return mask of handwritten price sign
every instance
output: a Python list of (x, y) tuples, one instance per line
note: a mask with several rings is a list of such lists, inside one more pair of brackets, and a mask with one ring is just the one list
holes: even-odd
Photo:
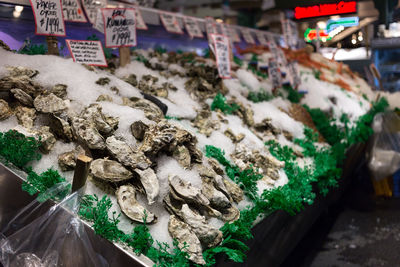
[(67, 39), (66, 42), (69, 50), (74, 61), (78, 63), (90, 65), (107, 67), (107, 63), (104, 54), (101, 42), (100, 41), (78, 40), (71, 40)]
[(263, 32), (259, 31), (257, 31), (256, 34), (256, 36), (258, 40), (261, 45), (266, 46), (268, 45), (268, 41), (267, 41)]
[(79, 22), (87, 22), (86, 18), (83, 13), (83, 11), (80, 4), (78, 0), (62, 0), (62, 4), (64, 20), (66, 21)]
[(104, 8), (107, 4), (106, 0), (82, 0), (82, 4), (86, 14), (90, 22), (90, 23), (94, 24), (96, 23), (97, 15), (97, 10), (101, 8)]
[(135, 7), (134, 9), (135, 13), (136, 23), (136, 29), (144, 30), (148, 30), (148, 28), (146, 24), (145, 23), (140, 10), (139, 11), (139, 7)]
[(211, 34), (211, 36), (214, 46), (218, 71), (221, 78), (231, 78), (230, 54), (230, 50), (229, 52), (230, 46), (230, 42), (227, 36), (222, 35), (218, 34)]
[(279, 69), (278, 64), (276, 60), (272, 58), (270, 58), (268, 64), (268, 71), (269, 77), (272, 82), (273, 88), (275, 89), (281, 87), (282, 83), (281, 74)]
[(197, 37), (199, 38), (203, 38), (203, 34), (197, 22), (197, 21), (192, 18), (188, 17), (184, 17), (185, 27), (191, 38)]
[(103, 18), (105, 38), (105, 43), (106, 47), (136, 46), (137, 42), (136, 37), (136, 25), (135, 12), (133, 8), (103, 8), (101, 10)]
[(245, 41), (249, 44), (255, 44), (255, 41), (252, 35), (250, 30), (243, 28), (241, 31), (243, 37)]
[(183, 34), (183, 32), (175, 15), (171, 13), (163, 12), (160, 13), (160, 18), (166, 30), (171, 33), (179, 34)]
[(38, 35), (64, 36), (66, 35), (65, 31), (65, 27), (62, 12), (62, 6), (60, 0), (30, 0), (35, 19), (35, 33)]

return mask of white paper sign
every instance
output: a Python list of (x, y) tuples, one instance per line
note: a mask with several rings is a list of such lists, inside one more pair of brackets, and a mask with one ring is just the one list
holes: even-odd
[(231, 78), (230, 54), (230, 49), (229, 40), (226, 36), (218, 34), (211, 34), (211, 37), (213, 41), (216, 59), (217, 66), (219, 74), (220, 77), (225, 79), (227, 78)]
[(255, 44), (255, 41), (252, 35), (250, 30), (245, 28), (241, 29), (241, 32), (244, 39), (248, 44)]
[(232, 41), (235, 42), (239, 42), (241, 41), (240, 36), (237, 30), (233, 27), (229, 27), (230, 36)]
[(148, 28), (144, 21), (140, 10), (139, 7), (135, 7), (134, 9), (135, 11), (136, 25), (136, 29), (144, 30), (148, 30)]
[(160, 13), (160, 18), (166, 30), (171, 33), (179, 34), (183, 34), (183, 32), (176, 17), (173, 13), (161, 12)]
[(268, 46), (268, 42), (265, 37), (264, 33), (260, 31), (257, 31), (256, 34), (258, 40), (260, 44), (264, 46)]
[(301, 80), (298, 71), (298, 64), (296, 61), (292, 61), (287, 65), (289, 78), (290, 82), (294, 89), (295, 88), (299, 88), (297, 87), (301, 84)]
[(97, 13), (95, 20), (95, 23), (93, 25), (94, 28), (100, 32), (104, 34), (104, 24), (103, 17), (101, 9), (99, 9), (98, 8)]
[(67, 39), (66, 42), (71, 55), (74, 61), (78, 63), (90, 65), (107, 67), (107, 64), (103, 50), (102, 45), (100, 41), (78, 40), (71, 40)]
[(85, 11), (86, 15), (89, 20), (89, 22), (93, 24), (93, 26), (96, 22), (97, 14), (99, 9), (106, 7), (107, 3), (107, 1), (105, 0), (82, 0), (82, 4)]
[(105, 38), (105, 43), (106, 47), (136, 46), (137, 42), (136, 37), (136, 24), (135, 13), (133, 8), (105, 8), (101, 9), (103, 17), (104, 28)]
[(87, 22), (87, 20), (85, 16), (81, 6), (79, 0), (62, 0), (62, 4), (64, 20), (66, 21), (79, 22)]
[(184, 19), (185, 27), (187, 31), (191, 38), (198, 37), (198, 38), (202, 38), (204, 37), (202, 32), (196, 20), (190, 17), (184, 17)]
[[(213, 34), (217, 34), (217, 28), (215, 20), (211, 17), (205, 17), (205, 23), (206, 31), (207, 35)], [(210, 36), (207, 38), (210, 40), (212, 40)]]
[(277, 61), (273, 58), (270, 58), (268, 64), (268, 70), (269, 78), (271, 81), (274, 89), (281, 87), (282, 83), (281, 74), (278, 65)]
[(66, 35), (65, 31), (65, 27), (62, 12), (62, 7), (61, 0), (30, 0), (35, 19), (35, 34), (40, 35), (62, 36)]

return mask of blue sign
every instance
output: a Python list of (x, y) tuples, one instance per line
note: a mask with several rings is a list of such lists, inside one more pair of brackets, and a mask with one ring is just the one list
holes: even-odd
[(327, 21), (326, 29), (327, 33), (331, 32), (333, 30), (338, 27), (342, 26), (347, 27), (358, 26), (359, 24), (359, 18), (357, 17), (342, 17), (344, 18), (335, 19), (331, 19)]

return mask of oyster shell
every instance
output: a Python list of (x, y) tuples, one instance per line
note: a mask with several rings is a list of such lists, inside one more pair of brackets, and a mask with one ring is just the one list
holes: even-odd
[(213, 120), (211, 117), (211, 111), (208, 106), (209, 105), (204, 105), (201, 110), (197, 112), (197, 115), (192, 124), (192, 125), (198, 129), (199, 129), (199, 132), (207, 136), (208, 137), (211, 135), (214, 130), (218, 130), (220, 128), (220, 124), (218, 120)]
[(58, 137), (68, 142), (72, 141), (74, 139), (72, 129), (70, 125), (67, 121), (60, 117), (55, 115), (51, 115), (50, 118), (50, 127), (53, 133)]
[(55, 85), (54, 85), (51, 91), (53, 94), (62, 99), (65, 99), (67, 96), (67, 85), (63, 84), (57, 84)]
[(35, 98), (33, 103), (36, 110), (43, 113), (60, 113), (67, 109), (67, 105), (68, 101), (62, 99), (51, 93), (47, 95), (40, 95)]
[(216, 159), (212, 158), (208, 158), (207, 160), (210, 165), (210, 166), (217, 174), (222, 175), (224, 174), (224, 172), (222, 168), (221, 168), (219, 163)]
[(33, 100), (31, 96), (23, 91), (23, 90), (16, 88), (12, 89), (10, 91), (14, 97), (15, 98), (22, 104), (29, 107), (33, 107)]
[(224, 131), (224, 133), (227, 137), (231, 139), (233, 143), (238, 143), (244, 139), (245, 135), (242, 133), (241, 133), (237, 135), (234, 134), (232, 130), (228, 128), (228, 129)]
[(33, 128), (34, 122), (34, 121), (36, 118), (36, 111), (35, 109), (21, 106), (17, 106), (15, 109), (15, 114), (18, 120), (18, 123), (24, 127), (28, 129)]
[(202, 253), (202, 249), (200, 241), (197, 236), (193, 233), (188, 225), (173, 215), (171, 215), (169, 221), (168, 226), (168, 230), (171, 236), (178, 241), (178, 247), (185, 250), (189, 255), (189, 259), (198, 264), (205, 264)]
[(33, 78), (39, 74), (39, 71), (26, 68), (21, 66), (16, 66), (18, 67), (7, 67), (8, 72), (9, 70), (9, 75), (15, 77), (23, 76), (27, 76), (27, 77), (32, 79)]
[(0, 79), (0, 90), (3, 91), (8, 91), (14, 88), (17, 88), (22, 90), (28, 94), (30, 95), (34, 95), (42, 91), (42, 87), (41, 87), (33, 81), (28, 76), (22, 75), (24, 76), (7, 76)]
[(123, 213), (128, 217), (134, 221), (137, 222), (143, 223), (146, 217), (145, 223), (155, 223), (157, 218), (154, 214), (147, 210), (137, 202), (136, 197), (136, 193), (135, 188), (131, 185), (124, 185), (119, 187), (116, 193), (118, 203)]
[(135, 87), (139, 84), (138, 83), (137, 78), (135, 74), (130, 74), (130, 75), (124, 78), (124, 81), (130, 84)]
[(96, 102), (106, 101), (107, 102), (113, 102), (113, 98), (110, 96), (106, 94), (101, 94), (96, 100)]
[(173, 152), (173, 156), (184, 169), (186, 169), (190, 168), (191, 162), (191, 158), (189, 150), (184, 146), (179, 144)]
[(153, 169), (149, 168), (145, 170), (135, 169), (134, 171), (139, 175), (141, 184), (142, 184), (146, 194), (148, 202), (149, 205), (154, 204), (155, 200), (159, 194), (159, 182), (157, 177)]
[(41, 126), (39, 130), (34, 132), (40, 139), (40, 150), (44, 153), (49, 153), (52, 149), (54, 146), (56, 142), (56, 138), (54, 136), (50, 131), (50, 128), (47, 126)]
[(99, 78), (96, 82), (96, 84), (101, 85), (105, 85), (109, 84), (110, 80), (108, 77), (101, 77), (103, 78)]
[(125, 141), (119, 140), (114, 136), (106, 138), (106, 145), (107, 149), (111, 155), (124, 165), (132, 169), (139, 169), (144, 170), (150, 167), (151, 161), (140, 151), (134, 151)]
[(119, 162), (107, 159), (96, 159), (91, 163), (90, 167), (90, 171), (92, 175), (96, 178), (110, 182), (118, 182), (128, 180), (132, 178), (133, 176), (132, 172), (128, 170), (121, 164)]
[(206, 198), (210, 201), (210, 205), (214, 208), (220, 211), (230, 207), (231, 203), (229, 199), (227, 198), (225, 194), (215, 188), (213, 180), (209, 178), (202, 177), (202, 189), (201, 191)]
[(118, 124), (118, 120), (112, 117), (109, 117), (105, 116), (102, 112), (102, 108), (99, 104), (95, 103), (91, 104), (82, 111), (80, 115), (81, 118), (86, 120), (91, 121), (95, 124), (96, 129), (102, 134), (106, 136), (108, 136), (112, 134)]
[(0, 121), (4, 120), (8, 118), (12, 115), (12, 111), (9, 106), (7, 102), (5, 100), (1, 99), (0, 100)]
[(232, 181), (231, 181), (228, 179), (223, 179), (223, 181), (227, 190), (232, 198), (234, 202), (238, 203), (242, 201), (244, 197), (244, 194), (242, 190), (237, 184)]
[(139, 141), (142, 141), (144, 137), (145, 132), (149, 129), (149, 126), (144, 123), (143, 122), (139, 120), (140, 121), (134, 121), (136, 122), (132, 123), (130, 128), (133, 136)]
[(102, 150), (106, 148), (105, 142), (103, 137), (100, 134), (96, 128), (94, 123), (90, 121), (77, 117), (76, 117), (72, 119), (72, 126), (73, 132), (76, 137), (83, 142), (91, 149), (98, 149)]
[(169, 184), (171, 188), (177, 195), (183, 199), (188, 203), (191, 203), (203, 206), (209, 206), (210, 203), (208, 199), (202, 194), (201, 190), (191, 185), (191, 183), (183, 180), (177, 176), (176, 175), (174, 176), (170, 176), (169, 179)]
[(165, 117), (161, 109), (156, 105), (150, 101), (148, 100), (135, 97), (127, 98), (123, 97), (122, 99), (123, 101), (123, 105), (130, 106), (130, 107), (140, 109), (144, 111), (146, 117), (151, 120), (158, 121)]
[(78, 146), (78, 147), (71, 151), (65, 152), (59, 155), (58, 158), (58, 164), (61, 170), (64, 171), (74, 170), (76, 165), (76, 161), (77, 157), (81, 154), (85, 154), (85, 153), (84, 149), (80, 146)]

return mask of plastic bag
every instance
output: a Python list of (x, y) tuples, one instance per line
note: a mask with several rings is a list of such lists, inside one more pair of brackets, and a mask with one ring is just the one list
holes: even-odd
[(371, 142), (369, 155), (368, 166), (371, 172), (373, 178), (377, 181), (381, 180), (393, 174), (400, 169), (400, 118), (395, 112), (388, 112), (382, 113), (376, 115), (373, 122), (372, 127), (374, 131), (374, 134)]
[[(78, 267), (79, 266), (96, 266), (104, 267), (109, 266), (105, 259), (99, 254), (95, 252), (88, 237), (83, 224), (76, 215), (79, 208), (79, 203), (78, 192), (73, 193), (57, 204), (51, 201), (41, 202), (37, 200), (33, 201), (17, 214), (0, 232), (0, 263), (7, 267), (45, 267), (68, 266)], [(59, 192), (61, 187), (66, 185), (58, 185), (50, 191), (54, 191)]]

